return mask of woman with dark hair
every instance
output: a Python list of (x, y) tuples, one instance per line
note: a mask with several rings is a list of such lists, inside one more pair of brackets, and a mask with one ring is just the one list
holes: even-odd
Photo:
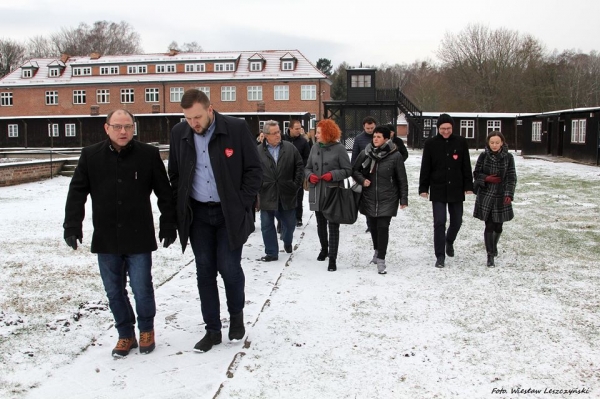
[(330, 186), (339, 186), (343, 187), (345, 179), (350, 176), (352, 170), (348, 154), (344, 146), (339, 141), (342, 132), (334, 120), (324, 119), (317, 124), (315, 137), (316, 143), (311, 150), (305, 170), (305, 177), (309, 182), (309, 200), (310, 210), (315, 211), (317, 223), (317, 229), (321, 247), (317, 260), (322, 261), (329, 257), (328, 271), (337, 271), (336, 263), (339, 241), (339, 224), (327, 221), (322, 211), (328, 191)]
[(398, 206), (401, 210), (408, 206), (408, 185), (403, 156), (391, 139), (391, 130), (386, 126), (378, 126), (374, 129), (372, 143), (367, 144), (366, 148), (361, 152), (353, 166), (353, 179), (359, 184), (363, 186), (360, 207), (360, 212), (368, 217), (374, 252), (371, 263), (376, 263), (379, 274), (386, 274), (386, 255), (389, 237), (389, 229), (391, 218), (397, 215)]
[(515, 165), (513, 157), (509, 152), (502, 133), (495, 131), (488, 135), (485, 150), (480, 154), (473, 172), (475, 191), (477, 195), (473, 216), (485, 222), (484, 239), (487, 255), (487, 267), (495, 267), (494, 258), (498, 254), (497, 246), (502, 230), (503, 223), (513, 219), (514, 215), (511, 203), (514, 197), (514, 193), (517, 180)]

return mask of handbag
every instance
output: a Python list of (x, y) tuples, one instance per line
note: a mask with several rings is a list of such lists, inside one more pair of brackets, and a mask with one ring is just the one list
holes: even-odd
[(358, 205), (361, 195), (345, 185), (350, 184), (345, 180), (344, 186), (329, 186), (327, 196), (324, 203), (323, 209), (321, 210), (325, 218), (332, 223), (345, 224), (353, 224), (357, 220), (358, 214)]

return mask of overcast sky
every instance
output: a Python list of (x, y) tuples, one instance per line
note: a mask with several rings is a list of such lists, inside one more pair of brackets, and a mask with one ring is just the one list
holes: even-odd
[(298, 49), (314, 63), (320, 58), (329, 58), (335, 67), (344, 60), (352, 66), (406, 63), (428, 59), (436, 61), (436, 52), (446, 32), (458, 33), (470, 23), (482, 24), (494, 29), (502, 27), (533, 35), (545, 45), (547, 50), (578, 49), (586, 53), (600, 49), (600, 0), (507, 0), (501, 1), (477, 0), (463, 0), (454, 2), (435, 0), (402, 1), (396, 0), (343, 1), (295, 0), (207, 0), (151, 1), (143, 0), (86, 2), (79, 0), (0, 0), (0, 38), (23, 41), (35, 35), (48, 35), (58, 31), (63, 27), (76, 27), (81, 21), (90, 24), (101, 19), (114, 22), (127, 21), (140, 35), (145, 53), (165, 52), (170, 42), (174, 40), (180, 43), (196, 41), (207, 51), (224, 51), (286, 49)]

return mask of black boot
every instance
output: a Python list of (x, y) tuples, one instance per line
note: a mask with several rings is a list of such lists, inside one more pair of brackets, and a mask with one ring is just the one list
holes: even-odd
[(318, 261), (324, 261), (328, 256), (328, 251), (326, 246), (325, 248), (321, 248), (321, 250), (317, 258)]
[(494, 240), (493, 253), (494, 257), (498, 256), (498, 254), (497, 245), (501, 235), (501, 232), (494, 232), (493, 234)]
[(494, 233), (492, 232), (484, 232), (484, 241), (486, 249), (487, 255), (487, 266), (490, 267), (495, 267), (494, 260)]
[(219, 345), (222, 341), (222, 335), (220, 331), (206, 331), (205, 335), (194, 347), (194, 351), (203, 353), (208, 351), (215, 345)]
[(335, 271), (337, 270), (336, 263), (336, 259), (334, 258), (330, 258), (329, 260), (328, 271)]
[(240, 340), (244, 337), (245, 333), (245, 328), (243, 318), (243, 311), (235, 315), (230, 315), (230, 323), (228, 335), (230, 341), (236, 340)]

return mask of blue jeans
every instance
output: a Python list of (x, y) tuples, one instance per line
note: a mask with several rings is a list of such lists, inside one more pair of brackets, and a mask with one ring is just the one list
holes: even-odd
[[(463, 208), (463, 201), (458, 202), (449, 203), (441, 202), (432, 202), (432, 206), (434, 223), (434, 249), (436, 258), (441, 256), (445, 256), (445, 252), (446, 242), (454, 243), (462, 224)], [(446, 207), (450, 217), (450, 223), (446, 232)]]
[(223, 212), (220, 205), (208, 205), (189, 198), (193, 216), (192, 223), (190, 227), (190, 243), (195, 256), (198, 289), (200, 298), (202, 315), (207, 331), (216, 332), (220, 331), (222, 327), (220, 315), (220, 302), (217, 281), (218, 272), (223, 279), (227, 301), (227, 307), (230, 315), (236, 315), (243, 311), (245, 300), (245, 277), (241, 265), (242, 247), (233, 250), (229, 249), (229, 240)]
[(296, 226), (296, 209), (287, 210), (283, 210), (280, 203), (278, 211), (269, 211), (261, 210), (261, 230), (265, 247), (265, 254), (277, 257), (279, 252), (277, 234), (274, 219), (277, 218), (281, 223), (281, 234), (284, 245), (291, 245), (293, 240), (293, 236)]
[(126, 255), (106, 254), (98, 253), (98, 261), (100, 273), (109, 302), (109, 306), (115, 319), (115, 326), (119, 334), (119, 338), (130, 338), (135, 336), (135, 330), (136, 316), (130, 303), (127, 291), (127, 275), (129, 275), (130, 284), (135, 300), (139, 331), (150, 331), (154, 329), (154, 319), (156, 312), (155, 298), (151, 272), (152, 262), (151, 252)]

